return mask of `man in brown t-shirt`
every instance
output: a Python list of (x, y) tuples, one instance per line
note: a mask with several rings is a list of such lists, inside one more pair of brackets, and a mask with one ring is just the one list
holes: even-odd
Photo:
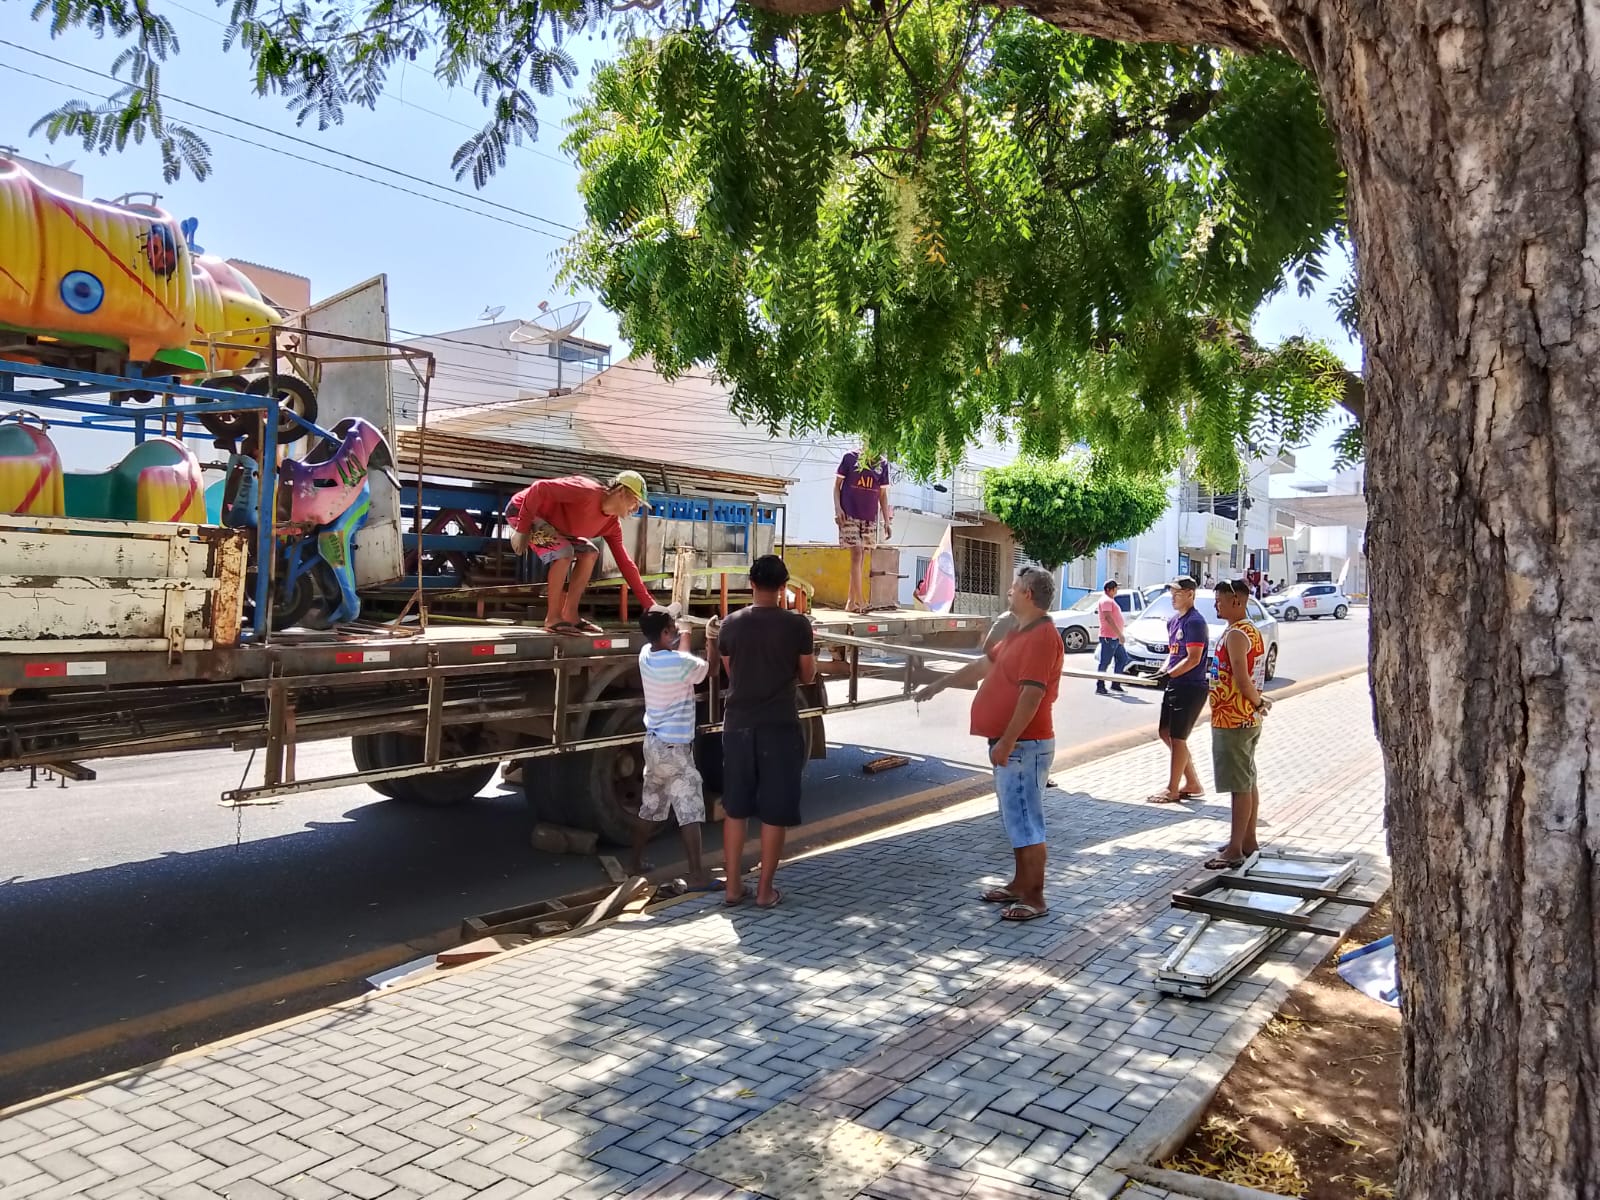
[(1063, 661), (1063, 644), (1048, 615), (1055, 591), (1052, 575), (1035, 566), (1020, 569), (1009, 593), (1009, 619), (1002, 636), (989, 639), (983, 657), (917, 693), (918, 702), (929, 698), (945, 688), (979, 686), (971, 711), (971, 732), (988, 740), (1001, 815), (1015, 854), (1012, 880), (983, 894), (984, 901), (1005, 904), (1001, 918), (1017, 923), (1047, 915), (1044, 888), (1047, 851), (1042, 801), (1054, 757), (1053, 706), (1058, 693)]

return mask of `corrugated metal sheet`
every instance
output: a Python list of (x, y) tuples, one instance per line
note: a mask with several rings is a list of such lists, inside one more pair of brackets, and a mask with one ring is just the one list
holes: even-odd
[[(538, 446), (518, 442), (448, 434), (429, 428), (425, 438), (415, 429), (401, 429), (398, 434), (397, 452), (402, 469), (436, 477), (520, 484), (537, 479), (579, 474), (606, 481), (624, 468), (640, 471), (653, 491), (696, 495), (723, 494), (745, 498), (780, 498), (786, 495), (789, 479), (674, 463), (654, 462), (570, 448)], [(419, 463), (419, 450), (426, 460)]]

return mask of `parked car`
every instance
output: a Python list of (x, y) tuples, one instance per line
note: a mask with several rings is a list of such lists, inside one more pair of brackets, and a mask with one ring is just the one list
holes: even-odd
[(1297, 621), (1303, 616), (1313, 619), (1330, 616), (1342, 621), (1349, 615), (1350, 601), (1335, 583), (1298, 583), (1266, 598), (1264, 602), (1269, 612), (1289, 622)]
[[(1099, 623), (1097, 608), (1103, 594), (1103, 590), (1095, 590), (1081, 597), (1066, 609), (1054, 611), (1050, 615), (1062, 639), (1065, 650), (1069, 652), (1080, 652), (1092, 649), (1097, 645), (1099, 637)], [(1143, 611), (1146, 603), (1145, 595), (1135, 589), (1120, 589), (1115, 601), (1130, 621)]]
[[(1153, 599), (1127, 628), (1125, 645), (1130, 657), (1129, 673), (1155, 675), (1166, 663), (1169, 656), (1167, 622), (1175, 612), (1170, 595), (1163, 594)], [(1247, 616), (1256, 625), (1266, 645), (1265, 673), (1268, 680), (1275, 678), (1279, 652), (1279, 628), (1277, 619), (1254, 597), (1247, 600)], [(1196, 589), (1195, 606), (1207, 622), (1212, 654), (1228, 626), (1217, 613), (1213, 589)]]

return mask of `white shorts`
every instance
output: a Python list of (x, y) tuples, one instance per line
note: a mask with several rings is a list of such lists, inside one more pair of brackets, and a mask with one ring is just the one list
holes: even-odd
[(702, 780), (694, 761), (692, 744), (666, 742), (648, 733), (644, 742), (644, 771), (643, 790), (639, 816), (646, 822), (662, 822), (671, 813), (681, 825), (705, 822), (705, 810)]

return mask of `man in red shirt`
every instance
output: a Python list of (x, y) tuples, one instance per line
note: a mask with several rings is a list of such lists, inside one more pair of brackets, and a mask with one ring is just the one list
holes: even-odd
[(603, 634), (603, 628), (578, 616), (578, 608), (593, 571), (599, 550), (593, 539), (603, 537), (626, 582), (647, 610), (655, 605), (655, 599), (644, 583), (623, 542), (619, 518), (635, 513), (646, 503), (646, 486), (639, 472), (624, 470), (606, 486), (582, 475), (537, 481), (513, 496), (506, 513), (512, 552), (518, 555), (531, 551), (547, 569), (547, 616), (543, 627), (556, 634)]
[(1064, 655), (1063, 644), (1048, 615), (1055, 591), (1053, 576), (1038, 567), (1021, 568), (1009, 592), (1009, 623), (1002, 637), (987, 644), (984, 657), (916, 693), (919, 703), (949, 686), (979, 686), (971, 711), (971, 732), (988, 740), (1001, 816), (1015, 853), (1012, 880), (983, 894), (984, 901), (1004, 904), (1002, 919), (1015, 922), (1029, 921), (1048, 914), (1044, 893), (1047, 853), (1043, 799), (1054, 757), (1053, 706), (1058, 693)]

